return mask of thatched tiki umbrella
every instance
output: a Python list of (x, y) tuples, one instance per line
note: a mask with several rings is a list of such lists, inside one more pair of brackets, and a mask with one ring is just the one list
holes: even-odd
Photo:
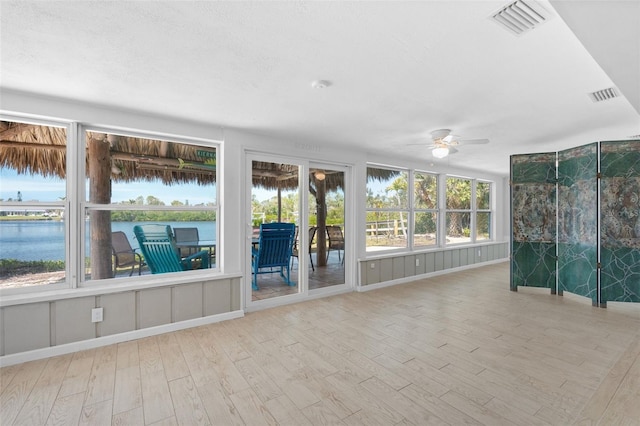
[[(206, 185), (215, 182), (215, 151), (198, 146), (155, 140), (119, 136), (101, 133), (87, 132), (86, 170), (89, 181), (89, 199), (91, 203), (107, 205), (111, 203), (111, 181), (132, 182), (162, 182), (167, 185), (190, 182)], [(61, 128), (10, 122), (0, 122), (0, 166), (14, 169), (20, 174), (30, 173), (48, 177), (55, 176), (66, 179), (66, 128)], [(111, 261), (111, 212), (107, 210), (91, 210), (91, 279), (111, 278), (112, 274)]]

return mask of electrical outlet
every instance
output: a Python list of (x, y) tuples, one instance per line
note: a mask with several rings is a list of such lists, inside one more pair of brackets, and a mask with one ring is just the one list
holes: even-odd
[(419, 258), (416, 258), (415, 261), (415, 266), (420, 266), (420, 262)]
[(371, 269), (375, 269), (375, 263), (371, 263), (370, 266)]
[(95, 308), (91, 310), (91, 320), (93, 323), (98, 322), (102, 322), (103, 320), (103, 308)]

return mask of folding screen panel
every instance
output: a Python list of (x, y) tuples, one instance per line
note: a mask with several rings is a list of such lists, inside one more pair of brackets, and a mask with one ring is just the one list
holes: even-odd
[(620, 142), (601, 142), (601, 190), (601, 279), (601, 303), (605, 306), (607, 301), (630, 302), (640, 302), (640, 141), (624, 141)]
[(518, 155), (511, 156), (511, 176), (512, 250), (511, 273), (511, 289), (516, 291), (518, 286), (528, 286), (550, 288), (554, 293), (556, 288), (556, 153), (544, 153), (540, 154)]
[(598, 220), (597, 165), (598, 161), (597, 143), (570, 149), (558, 153), (558, 185), (557, 189), (558, 203), (558, 292), (566, 291), (591, 298), (594, 305), (598, 304), (597, 291), (597, 234)]

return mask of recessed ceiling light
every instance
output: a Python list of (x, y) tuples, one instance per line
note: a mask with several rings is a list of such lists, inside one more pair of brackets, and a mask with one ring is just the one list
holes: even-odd
[(312, 88), (319, 89), (323, 89), (329, 87), (331, 84), (331, 82), (326, 80), (316, 80), (311, 83)]

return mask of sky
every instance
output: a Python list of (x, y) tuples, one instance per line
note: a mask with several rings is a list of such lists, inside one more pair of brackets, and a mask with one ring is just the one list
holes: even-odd
[[(53, 177), (44, 178), (40, 175), (33, 176), (29, 174), (18, 174), (14, 169), (0, 168), (0, 199), (7, 201), (10, 198), (17, 201), (17, 192), (21, 191), (22, 201), (38, 201), (43, 202), (60, 201), (65, 195), (65, 180)], [(112, 199), (114, 203), (134, 199), (140, 196), (146, 197), (152, 195), (163, 201), (166, 205), (170, 205), (172, 201), (176, 200), (193, 205), (212, 201), (211, 197), (205, 195), (205, 188), (196, 184), (185, 184), (169, 186), (158, 183), (141, 182), (137, 183), (120, 183), (112, 182)], [(252, 193), (260, 201), (268, 200), (276, 195), (275, 191), (253, 188)], [(389, 183), (376, 181), (368, 183), (375, 193), (384, 193), (384, 190)]]
[[(53, 177), (44, 178), (42, 175), (18, 174), (12, 169), (0, 168), (0, 199), (6, 200), (10, 198), (17, 200), (17, 192), (21, 192), (23, 202), (30, 201), (38, 201), (42, 202), (59, 201), (65, 196), (65, 180)], [(134, 199), (140, 196), (146, 197), (152, 195), (163, 201), (166, 205), (170, 205), (172, 201), (176, 200), (193, 205), (210, 202), (215, 199), (215, 195), (207, 195), (205, 187), (195, 184), (185, 184), (169, 186), (158, 183), (141, 182), (135, 183), (120, 183), (112, 182), (112, 199), (114, 203)]]

